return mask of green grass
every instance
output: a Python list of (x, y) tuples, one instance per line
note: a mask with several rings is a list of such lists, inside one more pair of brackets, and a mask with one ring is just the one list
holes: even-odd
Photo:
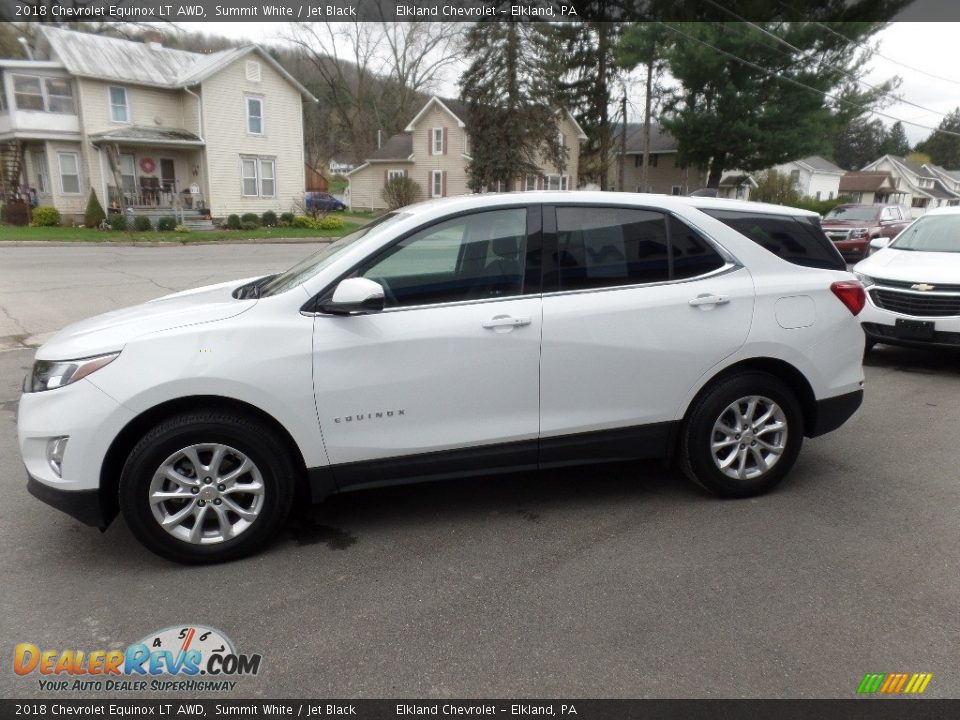
[(120, 242), (139, 241), (152, 242), (167, 241), (187, 243), (208, 241), (261, 240), (276, 238), (337, 238), (350, 233), (364, 223), (345, 222), (344, 227), (337, 230), (320, 230), (287, 227), (259, 228), (251, 230), (229, 230), (195, 231), (185, 233), (150, 231), (141, 232), (129, 231), (101, 231), (93, 229), (69, 227), (20, 227), (0, 225), (0, 241), (57, 241), (80, 242)]

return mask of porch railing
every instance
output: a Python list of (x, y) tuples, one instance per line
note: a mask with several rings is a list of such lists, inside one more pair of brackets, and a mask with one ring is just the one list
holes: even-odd
[(116, 186), (108, 185), (108, 200), (110, 207), (116, 210), (131, 208), (138, 209), (203, 210), (206, 206), (203, 193), (192, 193), (186, 190), (177, 192), (174, 186), (165, 184), (157, 187), (142, 187), (135, 189), (124, 189), (121, 195)]

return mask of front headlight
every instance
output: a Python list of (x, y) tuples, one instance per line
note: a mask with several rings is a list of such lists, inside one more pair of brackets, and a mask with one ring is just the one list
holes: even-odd
[(59, 388), (77, 381), (104, 367), (121, 354), (117, 352), (103, 355), (74, 360), (54, 361), (38, 360), (34, 363), (32, 372), (25, 383), (24, 392), (39, 392)]
[(851, 230), (850, 237), (853, 238), (859, 238), (865, 236), (868, 232), (868, 228), (855, 228)]
[(855, 277), (860, 281), (864, 288), (867, 288), (875, 284), (875, 280), (870, 276), (858, 272), (854, 272)]

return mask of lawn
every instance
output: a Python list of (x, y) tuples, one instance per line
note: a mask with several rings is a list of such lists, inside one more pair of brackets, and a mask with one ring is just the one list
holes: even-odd
[(150, 231), (141, 232), (131, 231), (102, 231), (85, 228), (67, 227), (21, 227), (0, 225), (0, 241), (57, 241), (80, 242), (126, 242), (133, 241), (156, 242), (162, 241), (188, 243), (210, 241), (259, 240), (297, 238), (317, 238), (318, 240), (341, 237), (351, 232), (374, 216), (370, 213), (346, 212), (331, 214), (344, 219), (344, 227), (336, 230), (321, 230), (287, 227), (266, 227), (249, 230), (227, 230), (197, 231), (185, 233)]

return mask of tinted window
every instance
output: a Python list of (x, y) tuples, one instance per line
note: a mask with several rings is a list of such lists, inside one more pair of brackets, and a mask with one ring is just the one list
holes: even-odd
[(698, 276), (723, 267), (724, 261), (714, 248), (694, 231), (676, 219), (658, 212), (625, 208), (581, 207), (562, 207), (557, 209), (557, 221), (559, 290), (569, 290), (649, 283)]
[(709, 209), (701, 209), (705, 213), (717, 219), (781, 258), (796, 265), (818, 268), (844, 270), (846, 265), (839, 253), (822, 231), (816, 218), (802, 218), (737, 211)]
[(380, 283), (385, 289), (385, 307), (400, 307), (517, 295), (523, 292), (524, 270), (526, 254), (526, 209), (520, 208), (477, 213), (447, 220), (419, 231), (392, 246), (384, 253), (360, 268), (358, 274)]

